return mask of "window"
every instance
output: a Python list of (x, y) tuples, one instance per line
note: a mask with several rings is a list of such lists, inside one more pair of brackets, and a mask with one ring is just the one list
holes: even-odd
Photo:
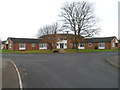
[(23, 43), (19, 44), (19, 48), (25, 48), (25, 44), (21, 44)]
[(42, 48), (46, 47), (46, 44), (40, 44), (41, 49)]
[(99, 43), (99, 47), (105, 47), (105, 43)]
[(32, 42), (31, 47), (35, 47), (35, 43), (33, 43)]
[(84, 44), (79, 44), (80, 47), (84, 47)]
[(112, 46), (113, 47), (115, 47), (115, 43), (113, 41)]
[(53, 42), (52, 45), (51, 43), (52, 47), (54, 46)]
[(20, 50), (25, 49), (26, 45), (27, 44), (21, 43), (20, 42), (19, 47)]
[(73, 47), (73, 45), (74, 44), (70, 43), (70, 46)]
[(88, 43), (88, 46), (91, 47), (92, 47), (92, 43)]
[(47, 44), (46, 43), (43, 43), (39, 44), (39, 49), (47, 49)]
[(12, 44), (10, 42), (9, 47), (10, 48), (12, 48)]

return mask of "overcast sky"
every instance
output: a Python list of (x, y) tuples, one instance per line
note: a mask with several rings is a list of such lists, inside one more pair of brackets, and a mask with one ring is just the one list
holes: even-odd
[[(35, 38), (35, 36), (38, 31), (38, 29), (44, 25), (49, 24), (51, 24), (59, 20), (58, 14), (59, 15), (61, 11), (61, 7), (66, 1), (68, 2), (77, 1), (81, 1), (83, 0), (0, 0), (0, 38), (3, 40), (7, 39), (7, 37), (11, 37), (28, 38)], [(106, 37), (113, 36), (117, 36), (118, 38), (118, 1), (120, 0), (85, 0), (87, 1), (94, 2), (95, 4), (95, 12), (97, 16), (101, 20), (100, 25), (101, 29), (101, 33), (97, 36)]]

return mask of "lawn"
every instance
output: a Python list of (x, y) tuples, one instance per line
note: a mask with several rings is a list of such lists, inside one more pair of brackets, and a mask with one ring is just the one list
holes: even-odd
[(0, 53), (52, 53), (52, 51), (48, 50), (35, 50), (23, 51), (17, 51), (5, 50), (0, 50)]
[[(0, 50), (0, 53), (54, 53), (52, 52), (56, 50), (59, 51), (58, 49), (53, 49), (52, 51), (50, 50), (36, 50), (22, 51), (18, 51), (4, 50)], [(89, 49), (90, 50), (86, 49), (82, 49), (84, 50), (80, 49), (79, 50), (73, 49), (65, 49), (66, 54), (67, 53), (71, 53), (78, 52), (76, 53), (85, 52), (104, 52), (109, 51), (107, 52), (114, 51), (120, 51), (120, 49), (110, 50), (101, 50)]]
[(93, 49), (77, 49), (79, 50), (73, 49), (67, 49), (64, 51), (69, 53), (72, 52), (79, 52), (77, 53), (82, 52), (102, 52), (106, 51), (104, 52), (109, 51), (120, 51), (120, 49), (111, 50), (109, 49), (110, 50), (105, 50)]

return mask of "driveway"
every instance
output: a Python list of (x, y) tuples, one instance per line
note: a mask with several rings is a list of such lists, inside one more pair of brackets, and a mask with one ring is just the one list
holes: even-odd
[(114, 56), (118, 55), (118, 52), (101, 52), (97, 53), (76, 53), (54, 54), (3, 54), (3, 58), (8, 58), (12, 60), (16, 64), (20, 71), (24, 88), (118, 88), (118, 69), (109, 64), (110, 63), (105, 62), (105, 60), (107, 57)]

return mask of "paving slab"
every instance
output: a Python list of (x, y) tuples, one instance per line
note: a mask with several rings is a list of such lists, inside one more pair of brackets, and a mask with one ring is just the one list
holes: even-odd
[(13, 64), (10, 60), (6, 59), (2, 59), (2, 88), (19, 88), (19, 81), (17, 72)]

